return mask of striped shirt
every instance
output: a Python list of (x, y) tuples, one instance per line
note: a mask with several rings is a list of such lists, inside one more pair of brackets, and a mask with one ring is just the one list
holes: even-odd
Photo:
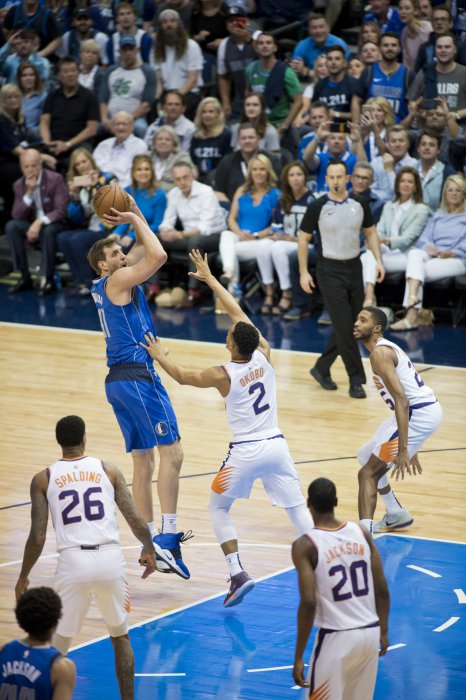
[(309, 205), (301, 223), (301, 230), (308, 234), (316, 234), (315, 242), (319, 256), (328, 259), (344, 261), (353, 259), (359, 256), (360, 250), (360, 234), (361, 228), (368, 228), (374, 225), (374, 222), (368, 201), (357, 195), (351, 194), (342, 202), (334, 201), (328, 195), (324, 195)]

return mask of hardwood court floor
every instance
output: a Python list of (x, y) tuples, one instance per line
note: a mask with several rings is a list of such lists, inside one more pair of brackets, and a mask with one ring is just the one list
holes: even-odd
[[(100, 333), (0, 324), (0, 421), (2, 440), (0, 459), (0, 614), (2, 621), (0, 643), (18, 634), (13, 614), (14, 588), (29, 527), (29, 486), (32, 476), (61, 455), (54, 439), (55, 422), (71, 412), (82, 416), (87, 423), (88, 453), (118, 464), (130, 483), (132, 467), (112, 411), (104, 395), (104, 341)], [(179, 526), (182, 530), (192, 529), (196, 536), (182, 551), (193, 576), (188, 582), (173, 575), (156, 574), (142, 582), (137, 561), (139, 548), (124, 521), (121, 526), (121, 539), (128, 566), (128, 576), (132, 597), (132, 624), (226, 590), (227, 568), (212, 533), (207, 508), (210, 484), (227, 451), (229, 436), (222, 399), (216, 391), (181, 387), (162, 374), (178, 416), (185, 456), (180, 489)], [(338, 392), (323, 392), (307, 374), (314, 361), (309, 353), (274, 350), (272, 357), (277, 372), (280, 426), (287, 438), (304, 486), (317, 476), (327, 476), (336, 482), (339, 495), (339, 513), (342, 518), (357, 519), (357, 463), (354, 455), (388, 413), (369, 379), (367, 400), (359, 401), (348, 398), (346, 374), (339, 361), (332, 375), (341, 386)], [(445, 416), (441, 428), (428, 442), (421, 457), (425, 474), (397, 485), (395, 492), (416, 518), (408, 534), (465, 542), (466, 440), (463, 403), (466, 389), (466, 369), (434, 367), (423, 376), (443, 404)], [(272, 509), (260, 485), (255, 487), (250, 501), (239, 502), (232, 508), (240, 539), (243, 564), (255, 578), (290, 566), (290, 545), (296, 534), (281, 509)], [(171, 340), (165, 342), (175, 361), (186, 366), (202, 368), (227, 361), (227, 349), (217, 344)], [(44, 556), (37, 564), (30, 578), (31, 585), (44, 585), (52, 583), (56, 557), (53, 531), (50, 525)], [(106, 634), (98, 612), (93, 606), (76, 644)]]

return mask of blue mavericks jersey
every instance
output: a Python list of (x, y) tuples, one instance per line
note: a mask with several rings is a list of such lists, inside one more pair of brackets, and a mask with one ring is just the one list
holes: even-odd
[(120, 306), (112, 303), (105, 292), (108, 276), (94, 281), (91, 292), (96, 305), (100, 323), (106, 342), (107, 366), (126, 363), (152, 363), (152, 359), (139, 344), (144, 338), (144, 334), (150, 331), (155, 337), (156, 333), (152, 317), (142, 289), (138, 284), (132, 289), (132, 299), (128, 304)]
[(19, 641), (12, 641), (4, 646), (0, 654), (0, 698), (20, 698), (24, 700), (50, 700), (53, 694), (50, 676), (52, 663), (62, 654), (54, 647), (31, 647)]
[(405, 65), (400, 65), (396, 72), (389, 76), (380, 70), (378, 63), (374, 63), (372, 67), (372, 79), (369, 86), (368, 97), (384, 97), (391, 105), (393, 109), (397, 123), (403, 120), (408, 114), (408, 106), (406, 97), (407, 85), (407, 78), (406, 73), (408, 70)]

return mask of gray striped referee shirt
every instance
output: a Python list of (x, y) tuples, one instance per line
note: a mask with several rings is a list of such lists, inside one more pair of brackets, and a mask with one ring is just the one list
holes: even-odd
[(361, 228), (368, 228), (374, 225), (373, 217), (367, 200), (357, 195), (351, 194), (342, 202), (334, 201), (326, 194), (309, 205), (301, 223), (300, 229), (307, 234), (315, 235), (315, 244), (320, 256), (327, 259), (344, 261), (353, 259), (358, 257), (360, 253), (360, 234)]

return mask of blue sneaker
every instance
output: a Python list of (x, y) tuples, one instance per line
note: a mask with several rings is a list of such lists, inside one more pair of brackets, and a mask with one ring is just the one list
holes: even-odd
[(255, 586), (255, 582), (244, 570), (231, 577), (230, 582), (230, 588), (227, 595), (224, 600), (223, 604), (225, 608), (234, 606), (238, 604), (242, 601), (246, 594), (250, 592)]
[(159, 569), (159, 561), (156, 568), (160, 571), (164, 571), (162, 562), (168, 565), (169, 569), (184, 579), (189, 579), (190, 575), (189, 571), (183, 561), (180, 549), (180, 544), (193, 537), (191, 530), (185, 534), (181, 532), (175, 534), (169, 533), (160, 534), (154, 537), (153, 540), (157, 560), (161, 560)]

